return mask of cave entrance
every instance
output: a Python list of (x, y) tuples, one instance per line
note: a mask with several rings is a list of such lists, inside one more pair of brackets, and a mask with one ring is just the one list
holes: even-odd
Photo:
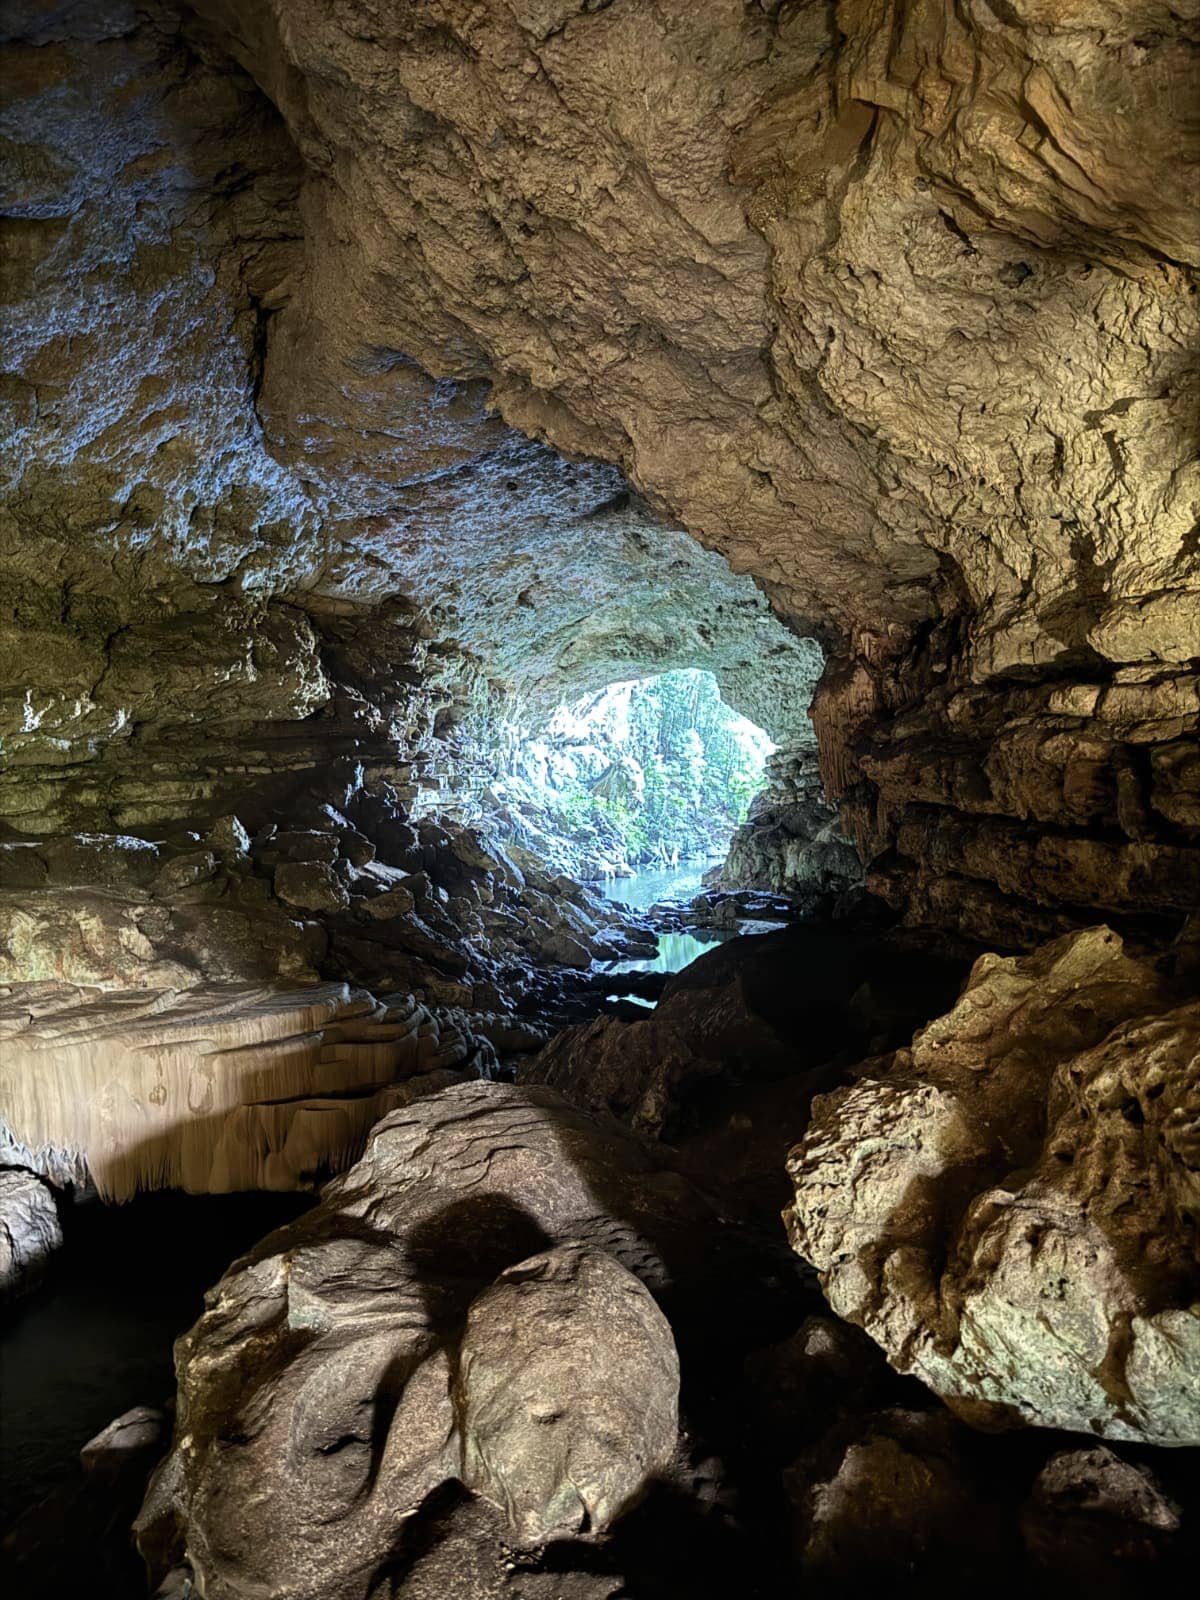
[(776, 748), (768, 733), (724, 702), (715, 675), (703, 669), (683, 669), (616, 683), (555, 710), (540, 735), (517, 751), (512, 777), (523, 792), (527, 817), (532, 803), (545, 838), (531, 842), (567, 874), (629, 904), (641, 906), (698, 892), (704, 872), (723, 861), (732, 838), (765, 781), (766, 761)]

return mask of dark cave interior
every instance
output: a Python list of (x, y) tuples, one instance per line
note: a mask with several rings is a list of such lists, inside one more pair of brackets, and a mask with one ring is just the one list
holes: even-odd
[(1184, 0), (421, 0), (15, 0), (0, 23), (4, 453), (0, 481), (0, 1451), (9, 1595), (176, 1600), (772, 1600), (799, 1593), (1141, 1595), (1186, 1581), (1200, 1557), (1200, 577), (1197, 18)]

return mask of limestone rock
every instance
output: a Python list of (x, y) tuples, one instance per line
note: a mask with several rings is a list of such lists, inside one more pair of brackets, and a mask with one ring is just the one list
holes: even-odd
[(415, 906), (415, 900), (413, 894), (401, 884), (369, 900), (363, 909), (367, 915), (377, 920), (386, 920), (396, 917), (403, 917), (412, 912)]
[(544, 1082), (592, 1108), (606, 1110), (642, 1133), (658, 1137), (675, 1128), (689, 1100), (707, 1080), (741, 1074), (767, 1078), (797, 1071), (823, 1036), (819, 1023), (805, 1043), (796, 1038), (790, 1004), (798, 991), (789, 992), (780, 982), (792, 969), (796, 951), (787, 935), (740, 941), (736, 953), (719, 944), (667, 983), (655, 1011), (643, 1020), (625, 1022), (607, 1017), (558, 1035), (533, 1061), (521, 1065), (522, 1082)]
[(816, 1100), (810, 1130), (788, 1159), (796, 1198), (786, 1217), (794, 1247), (817, 1267), (833, 1310), (867, 1329), (899, 1370), (917, 1375), (964, 1417), (986, 1427), (1024, 1422), (1164, 1445), (1199, 1442), (1200, 1270), (1197, 1241), (1196, 1135), (1200, 1088), (1200, 1004), (1181, 1003), (1154, 969), (1130, 957), (1110, 929), (1096, 928), (1052, 943), (1026, 959), (980, 958), (956, 1006), (888, 1060), (866, 1063), (856, 1083)]
[(733, 837), (724, 863), (706, 875), (704, 882), (718, 888), (761, 891), (810, 899), (819, 896), (838, 896), (861, 882), (861, 864), (852, 843), (842, 834), (836, 812), (825, 798), (813, 746), (778, 752), (768, 760), (765, 786), (752, 802), (748, 819)]
[(399, 1593), (407, 1600), (548, 1600), (618, 1600), (629, 1591), (624, 1577), (589, 1570), (591, 1550), (582, 1551), (577, 1570), (565, 1570), (562, 1543), (557, 1546), (554, 1567), (540, 1571), (514, 1559), (509, 1529), (503, 1515), (483, 1500), (465, 1496), (430, 1517), (411, 1563), (405, 1569)]
[(861, 1331), (851, 1325), (829, 1316), (808, 1316), (794, 1334), (777, 1345), (755, 1352), (746, 1363), (748, 1397), (759, 1438), (789, 1462), (800, 1444), (811, 1444), (828, 1429), (839, 1411), (860, 1410), (879, 1392), (888, 1369), (879, 1351)]
[(0, 1168), (0, 1301), (16, 1297), (35, 1287), (46, 1271), (50, 1256), (62, 1245), (63, 1237), (54, 1195), (49, 1185), (33, 1172), (17, 1168)]
[(331, 912), (346, 908), (351, 901), (347, 890), (328, 863), (319, 861), (307, 861), (300, 863), (284, 862), (275, 869), (274, 880), (276, 893), (285, 903), (306, 910)]
[(570, 1243), (510, 1267), (471, 1305), (462, 1342), (457, 1383), (461, 1397), (465, 1483), (504, 1507), (515, 1534), (527, 1546), (582, 1532), (601, 1532), (637, 1499), (650, 1478), (669, 1465), (677, 1445), (679, 1368), (670, 1327), (647, 1290), (612, 1255)]
[(1116, 1583), (1149, 1582), (1179, 1550), (1182, 1517), (1149, 1466), (1125, 1460), (1106, 1447), (1057, 1451), (1040, 1471), (1020, 1517), (1022, 1536), (1036, 1567), (1063, 1580), (1103, 1591)]
[(473, 1042), (452, 1024), (442, 1027), (408, 996), (375, 997), (336, 983), (295, 990), (236, 984), (202, 984), (186, 990), (92, 990), (57, 984), (29, 984), (0, 990), (0, 1099), (4, 1145), (58, 1183), (93, 1181), (104, 1199), (120, 1201), (145, 1188), (178, 1187), (194, 1193), (299, 1188), (355, 1159), (373, 1122), (410, 1090), (444, 1085), (448, 1074), (478, 1071)]
[(156, 1408), (139, 1404), (115, 1419), (83, 1446), (78, 1457), (46, 1497), (18, 1515), (4, 1533), (2, 1551), (9, 1587), (25, 1600), (55, 1600), (64, 1595), (89, 1591), (115, 1597), (145, 1593), (145, 1571), (130, 1540), (130, 1529), (146, 1491), (147, 1479), (165, 1449), (170, 1432), (166, 1416)]
[(83, 1446), (80, 1452), (80, 1462), (86, 1475), (112, 1480), (118, 1479), (127, 1471), (130, 1463), (140, 1457), (147, 1470), (166, 1445), (168, 1433), (166, 1417), (162, 1411), (154, 1407), (137, 1406), (117, 1417)]
[[(1194, 904), (1198, 876), (1195, 491), (1195, 131), (1188, 114), (1195, 26), (1177, 7), (1090, 0), (1061, 27), (1030, 0), (1001, 7), (849, 0), (833, 8), (656, 0), (651, 8), (431, 4), (376, 25), (359, 0), (149, 2), (135, 12), (21, 9), (9, 27), (6, 135), (18, 153), (4, 210), (10, 469), (4, 485), (0, 817), (25, 836), (189, 825), (198, 835), (235, 813), (251, 832), (310, 788), (335, 805), (362, 791), (470, 809), (520, 702), (536, 723), (557, 699), (665, 665), (711, 665), (734, 702), (786, 744), (803, 739), (821, 639), (832, 653), (813, 714), (826, 797), (842, 810), (821, 847), (852, 839), (872, 884), (909, 921), (1014, 949), (1097, 919), (1155, 918), (1168, 938)], [(790, 805), (766, 829), (790, 876), (820, 867), (791, 831)]]
[(535, 1057), (520, 1064), (519, 1076), (521, 1083), (544, 1083), (589, 1109), (605, 1111), (645, 1136), (659, 1137), (677, 1124), (681, 1099), (720, 1072), (719, 1060), (701, 1056), (671, 1029), (654, 1018), (629, 1022), (608, 1015), (557, 1034)]
[(974, 1500), (951, 1419), (945, 1415), (892, 1409), (837, 1430), (789, 1469), (784, 1484), (795, 1509), (798, 1564), (806, 1583), (839, 1594), (856, 1594), (869, 1584), (927, 1587), (989, 1576), (988, 1561), (997, 1539)]
[[(653, 1012), (630, 1022), (609, 1016), (559, 1033), (538, 1056), (520, 1065), (521, 1082), (545, 1083), (591, 1109), (604, 1111), (651, 1137), (672, 1137), (703, 1111), (705, 1096), (716, 1087), (808, 1076), (810, 1094), (828, 1082), (828, 1062), (857, 1043), (862, 1047), (879, 1032), (905, 1038), (928, 995), (945, 993), (946, 966), (936, 959), (891, 951), (835, 927), (797, 925), (771, 934), (740, 937), (714, 946), (668, 981)], [(902, 1032), (895, 1028), (897, 1018), (908, 1019)], [(894, 1005), (896, 1017), (884, 1015)]]
[(250, 837), (237, 815), (230, 814), (217, 819), (207, 834), (206, 842), (219, 853), (235, 857), (245, 855), (250, 850)]
[(83, 887), (0, 893), (0, 983), (59, 981), (93, 987), (191, 987), (203, 978), (314, 981), (327, 940), (315, 923), (299, 924), (274, 905), (192, 901), (174, 895), (169, 885), (166, 900)]
[(361, 1162), (325, 1190), (320, 1206), (243, 1257), (209, 1295), (204, 1316), (177, 1345), (178, 1419), (173, 1450), (156, 1477), (139, 1522), (139, 1540), (153, 1567), (165, 1571), (186, 1558), (209, 1600), (226, 1600), (264, 1583), (313, 1600), (367, 1596), (391, 1562), (407, 1560), (406, 1529), (435, 1490), (461, 1477), (504, 1502), (513, 1538), (580, 1526), (586, 1507), (602, 1522), (614, 1517), (670, 1451), (677, 1371), (670, 1331), (643, 1287), (662, 1288), (683, 1260), (702, 1257), (717, 1219), (704, 1200), (627, 1136), (576, 1113), (548, 1091), (465, 1083), (396, 1111), (376, 1125)]

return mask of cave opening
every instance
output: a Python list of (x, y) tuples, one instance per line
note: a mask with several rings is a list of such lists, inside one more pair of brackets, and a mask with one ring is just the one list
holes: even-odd
[(554, 709), (539, 735), (519, 745), (503, 778), (492, 786), (497, 798), (513, 818), (517, 836), (552, 853), (556, 867), (630, 905), (646, 908), (663, 899), (699, 890), (705, 870), (722, 865), (735, 832), (747, 822), (752, 802), (765, 785), (767, 760), (778, 748), (767, 733), (724, 701), (715, 674), (702, 668), (680, 668), (660, 674), (621, 681)]
[(1196, 33), (1180, 5), (627, 3), (128, 0), (97, 8), (44, 0), (11, 8), (0, 33), (5, 456), (0, 485), (0, 1296), (0, 1488), (15, 1498), (16, 1592), (485, 1600), (525, 1594), (767, 1600), (795, 1592), (1138, 1594), (1193, 1578), (1200, 1516), (1200, 1253), (1195, 1180), (1200, 1071), (1200, 555), (1197, 507)]

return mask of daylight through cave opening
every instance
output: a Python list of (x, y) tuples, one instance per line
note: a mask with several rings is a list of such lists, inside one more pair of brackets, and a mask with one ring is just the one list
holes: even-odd
[(766, 732), (725, 704), (712, 672), (687, 668), (619, 683), (554, 710), (539, 737), (520, 744), (502, 780), (492, 787), (519, 839), (553, 858), (556, 866), (585, 882), (608, 882), (689, 867), (698, 888), (702, 869), (724, 860), (735, 831), (746, 822), (752, 801), (765, 783), (767, 758), (777, 749)]
[[(117, 1241), (116, 1206), (150, 1207), (293, 1190), (309, 1213), (236, 1264), (202, 1315), (209, 1270), (179, 1259), (178, 1372), (59, 1420), (59, 1467), (111, 1411), (150, 1402), (87, 1447), (99, 1470), (21, 1525), (33, 1591), (141, 1593), (129, 1526), (162, 1593), (493, 1600), (517, 1588), (716, 1597), (996, 1583), (1001, 1592), (1139, 1592), (1194, 1567), (1200, 1425), (1200, 1240), (1195, 1158), (1200, 1090), (1200, 617), (1196, 30), (1180, 3), (908, 0), (527, 0), (321, 0), (40, 0), (5, 13), (1, 107), (5, 450), (0, 485), (0, 1288), (25, 1293), (25, 1345), (80, 1371), (127, 1371), (122, 1340), (84, 1350), (68, 1290), (83, 1239)], [(97, 1327), (112, 1294), (144, 1311), (159, 1272), (87, 1286)], [(26, 1457), (0, 1428), (1, 1487), (36, 1499)], [(74, 1405), (49, 1362), (27, 1405)], [(100, 1532), (102, 1560), (46, 1525)], [(174, 1421), (152, 1410), (174, 1381)]]

